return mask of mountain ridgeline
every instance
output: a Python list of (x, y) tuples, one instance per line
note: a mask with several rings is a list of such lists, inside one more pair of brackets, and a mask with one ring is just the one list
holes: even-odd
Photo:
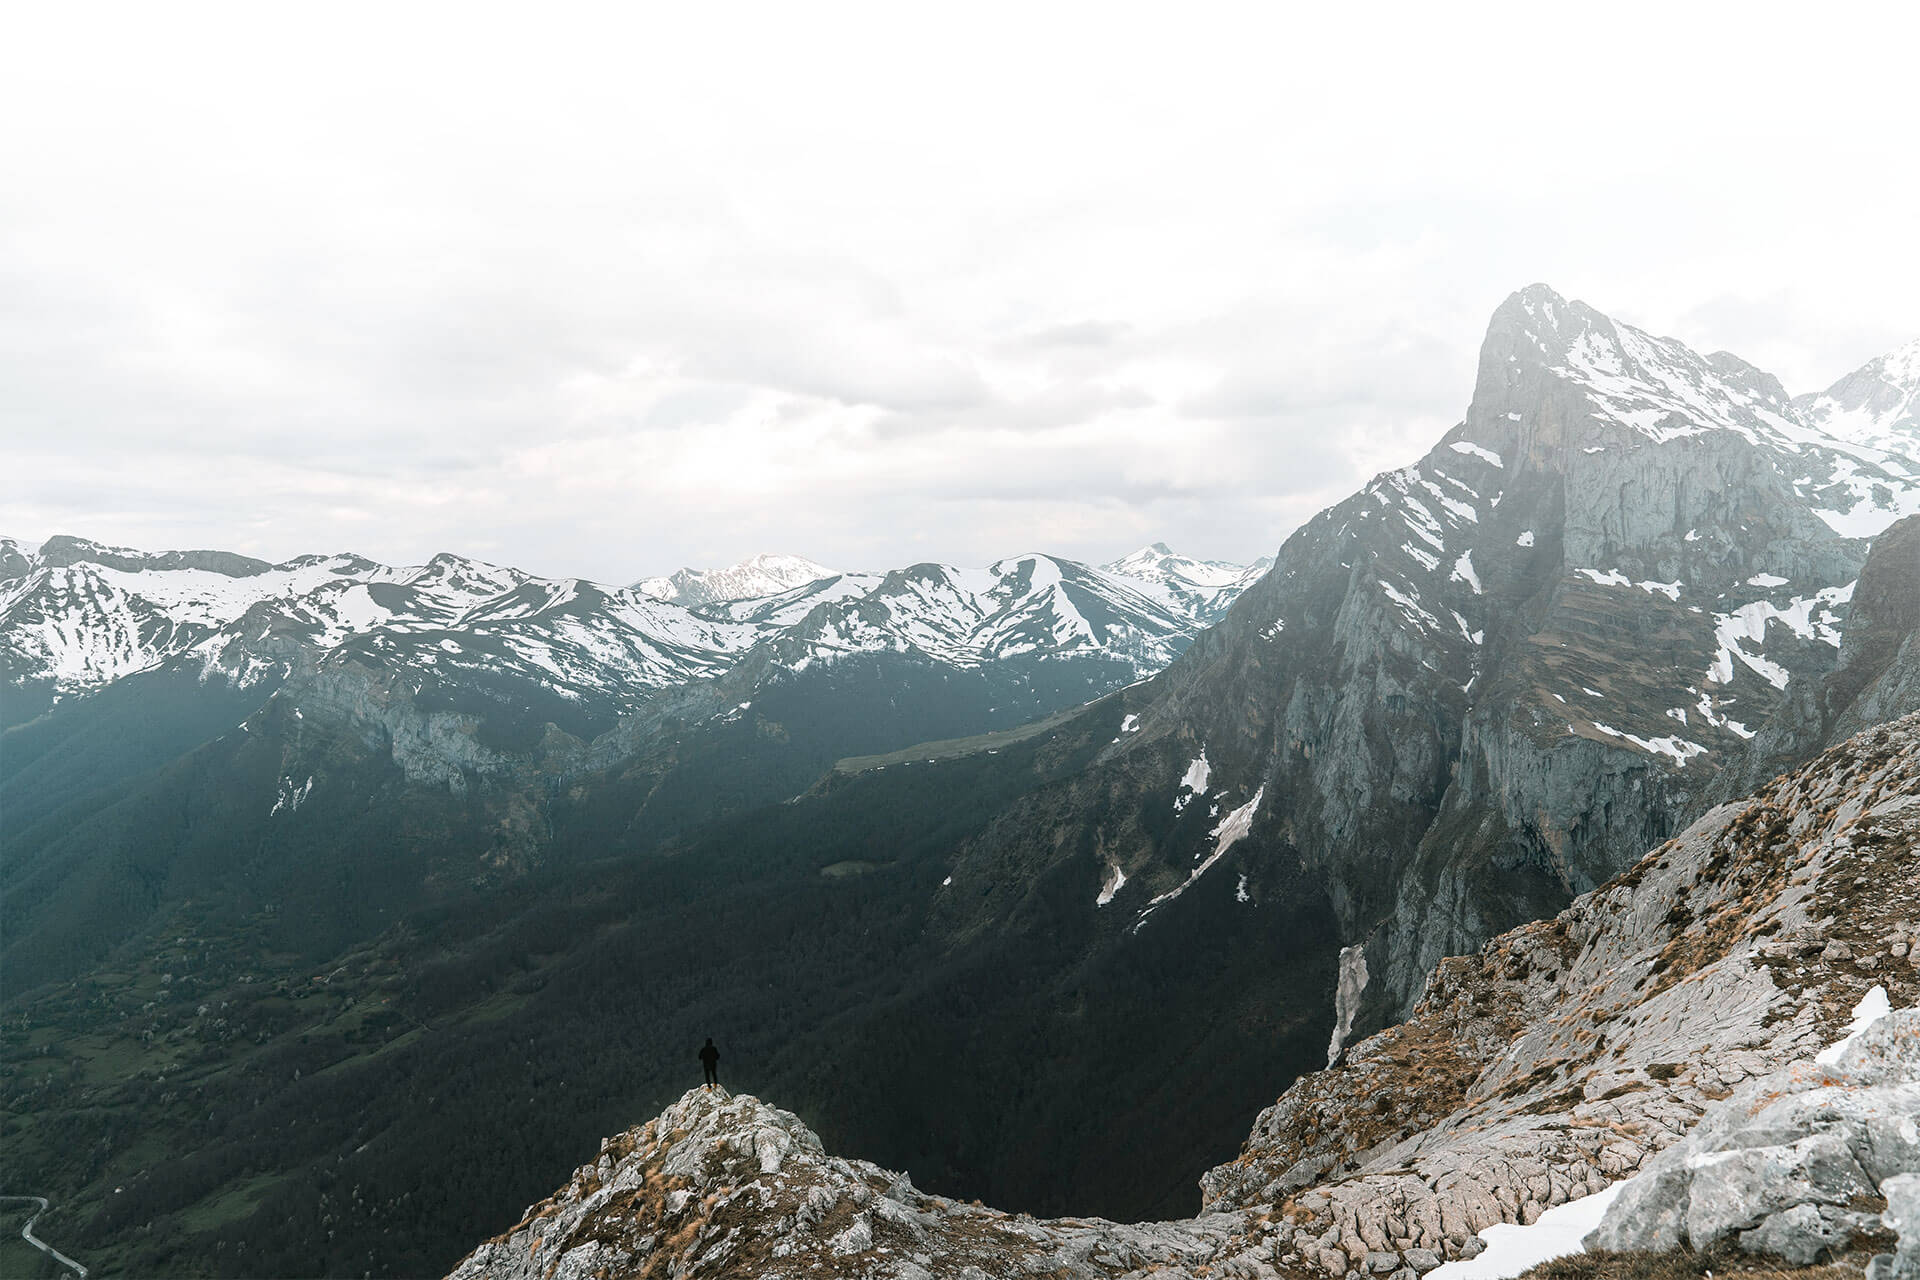
[(1913, 347), (1805, 398), (1728, 354), (1702, 356), (1533, 286), (1494, 313), (1467, 415), (1425, 456), (1318, 515), (1252, 569), (1182, 559), (1158, 545), (1101, 568), (1030, 554), (971, 571), (933, 564), (855, 575), (784, 557), (612, 588), (443, 557), (413, 569), (321, 556), (275, 565), (200, 551), (153, 556), (61, 538), (34, 550), (0, 542), (0, 662), (8, 690), (0, 801), (7, 807), (5, 1133), (22, 1175), (64, 1198), (63, 1236), (130, 1270), (158, 1273), (210, 1257), (227, 1274), (440, 1270), (562, 1178), (583, 1149), (678, 1097), (694, 1045), (719, 1038), (724, 1079), (795, 1108), (829, 1145), (907, 1170), (936, 1191), (1035, 1212), (1157, 1217), (1193, 1211), (1200, 1172), (1231, 1157), (1252, 1115), (1295, 1078), (1413, 1009), (1436, 967), (1605, 883), (1707, 808), (1920, 701), (1920, 440)]

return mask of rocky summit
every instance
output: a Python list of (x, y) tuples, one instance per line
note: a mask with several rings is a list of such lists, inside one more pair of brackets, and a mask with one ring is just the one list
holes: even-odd
[[(1533, 1224), (1554, 1207), (1614, 1189), (1595, 1247), (1655, 1249), (1725, 1244), (1808, 1263), (1885, 1234), (1913, 1214), (1906, 1176), (1920, 1166), (1920, 797), (1920, 714), (1865, 731), (1741, 802), (1721, 806), (1552, 919), (1529, 924), (1438, 966), (1411, 1020), (1349, 1045), (1334, 1066), (1299, 1080), (1257, 1120), (1238, 1159), (1206, 1175), (1204, 1213), (1188, 1221), (1125, 1225), (1094, 1219), (1035, 1220), (919, 1192), (906, 1175), (831, 1156), (797, 1118), (755, 1099), (694, 1090), (653, 1121), (615, 1137), (559, 1191), (460, 1263), (454, 1277), (837, 1276), (980, 1278), (999, 1275), (1253, 1277), (1295, 1274), (1418, 1276), (1483, 1250), (1479, 1232), (1498, 1223)], [(1876, 1265), (1889, 1277), (1912, 1261), (1907, 1243)]]
[(1255, 1246), (1246, 1215), (1216, 1215), (1179, 1223), (1125, 1225), (1097, 1220), (1035, 1220), (923, 1193), (905, 1175), (826, 1154), (819, 1139), (793, 1115), (750, 1096), (696, 1088), (652, 1121), (604, 1141), (598, 1160), (582, 1167), (556, 1195), (530, 1208), (523, 1221), (473, 1252), (452, 1273), (454, 1280), (614, 1280), (619, 1277), (829, 1276), (916, 1279), (1030, 1274), (1099, 1278), (1213, 1259)]

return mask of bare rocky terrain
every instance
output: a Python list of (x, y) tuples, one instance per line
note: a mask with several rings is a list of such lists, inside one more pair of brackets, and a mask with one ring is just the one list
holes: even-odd
[[(1205, 1212), (1190, 1221), (1128, 1225), (1088, 1219), (1033, 1220), (918, 1192), (906, 1175), (829, 1155), (799, 1119), (756, 1099), (693, 1091), (655, 1120), (616, 1136), (564, 1188), (462, 1262), (455, 1277), (873, 1276), (877, 1277), (1122, 1276), (1418, 1275), (1481, 1250), (1477, 1232), (1496, 1223), (1534, 1223), (1547, 1210), (1648, 1170), (1692, 1133), (1738, 1130), (1723, 1114), (1784, 1068), (1824, 1088), (1879, 1063), (1880, 1077), (1914, 1074), (1911, 1045), (1920, 1015), (1895, 1015), (1831, 1070), (1806, 1061), (1839, 1039), (1874, 987), (1898, 1010), (1920, 1002), (1920, 715), (1867, 730), (1740, 802), (1721, 806), (1556, 917), (1521, 927), (1437, 968), (1412, 1018), (1349, 1047), (1336, 1066), (1301, 1079), (1256, 1121), (1240, 1157), (1205, 1176)], [(1878, 1185), (1911, 1163), (1886, 1150), (1862, 1154), (1855, 1197), (1821, 1223), (1875, 1231), (1887, 1202)], [(1784, 1208), (1770, 1201), (1722, 1214), (1752, 1232)], [(1780, 1243), (1779, 1230), (1743, 1243)]]

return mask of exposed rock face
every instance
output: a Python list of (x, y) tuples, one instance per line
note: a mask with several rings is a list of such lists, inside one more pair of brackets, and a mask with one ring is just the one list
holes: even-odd
[(1192, 1274), (1184, 1264), (1229, 1263), (1213, 1276), (1272, 1277), (1257, 1215), (1218, 1214), (1180, 1223), (1128, 1225), (1096, 1220), (1034, 1220), (922, 1193), (905, 1175), (825, 1154), (819, 1139), (794, 1116), (750, 1097), (695, 1089), (653, 1121), (603, 1142), (601, 1155), (547, 1201), (530, 1207), (521, 1223), (471, 1253), (451, 1274), (453, 1280), (619, 1280), (631, 1277), (766, 1277), (814, 1274), (899, 1280), (981, 1280), (989, 1276), (1041, 1274), (1069, 1279), (1155, 1274), (1169, 1278)]
[[(1366, 981), (1352, 1025), (1364, 1033), (1408, 1012), (1435, 965), (1603, 883), (1683, 825), (1724, 763), (1740, 759), (1784, 686), (1815, 683), (1831, 669), (1865, 545), (1832, 527), (1830, 472), (1852, 456), (1808, 429), (1776, 381), (1730, 356), (1703, 357), (1536, 286), (1511, 297), (1491, 319), (1467, 418), (1416, 464), (1382, 476), (1292, 535), (1269, 574), (1162, 676), (1127, 697), (1140, 716), (1071, 799), (1036, 797), (1004, 825), (1013, 833), (1099, 824), (1101, 846), (1087, 868), (1089, 904), (1117, 866), (1127, 880), (1103, 909), (1123, 928), (1139, 927), (1222, 849), (1211, 823), (1168, 824), (1157, 811), (1180, 801), (1182, 780), (1199, 759), (1208, 763), (1207, 813), (1221, 817), (1261, 798), (1229, 862), (1242, 869), (1297, 857), (1320, 882), (1346, 945), (1364, 945)], [(1881, 471), (1874, 483), (1906, 493), (1920, 478)], [(1004, 862), (1006, 850), (979, 849), (982, 863)], [(1843, 499), (1854, 515), (1872, 502)]]
[(1882, 1216), (1883, 1225), (1900, 1233), (1896, 1253), (1875, 1256), (1868, 1270), (1868, 1280), (1916, 1280), (1920, 1275), (1920, 1173), (1904, 1173), (1881, 1183), (1881, 1190), (1888, 1205)]
[(1920, 995), (1914, 959), (1920, 899), (1920, 715), (1866, 732), (1740, 804), (1721, 806), (1614, 882), (1581, 898), (1559, 916), (1505, 934), (1476, 955), (1441, 962), (1413, 1019), (1351, 1047), (1344, 1068), (1302, 1078), (1257, 1122), (1242, 1157), (1203, 1180), (1206, 1207), (1217, 1210), (1273, 1204), (1294, 1235), (1289, 1254), (1336, 1275), (1380, 1251), (1471, 1257), (1477, 1231), (1499, 1221), (1531, 1223), (1546, 1209), (1649, 1167), (1715, 1102), (1831, 1042), (1869, 987), (1882, 984), (1900, 1006)]
[(1685, 1140), (1668, 1148), (1625, 1185), (1586, 1246), (1612, 1250), (1710, 1249), (1729, 1241), (1750, 1252), (1780, 1255), (1803, 1267), (1846, 1250), (1855, 1238), (1879, 1230), (1883, 1183), (1920, 1169), (1920, 1008), (1888, 1014), (1864, 1029), (1831, 1065), (1806, 1061), (1741, 1086), (1732, 1097), (1711, 1107)]
[(1753, 741), (1745, 759), (1716, 779), (1713, 791), (1719, 799), (1743, 794), (1865, 728), (1920, 710), (1920, 515), (1900, 521), (1875, 538), (1855, 587), (1836, 665), (1823, 679), (1790, 684), (1784, 702)]

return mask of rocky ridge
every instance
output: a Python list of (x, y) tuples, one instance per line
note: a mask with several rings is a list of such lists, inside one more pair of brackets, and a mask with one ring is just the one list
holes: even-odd
[[(1722, 806), (1553, 919), (1527, 925), (1438, 967), (1412, 1020), (1350, 1045), (1339, 1065), (1301, 1079), (1257, 1120), (1240, 1158), (1207, 1174), (1200, 1218), (1130, 1227), (1094, 1219), (1036, 1221), (920, 1193), (905, 1176), (829, 1155), (797, 1119), (754, 1099), (691, 1092), (655, 1121), (607, 1141), (598, 1160), (455, 1269), (454, 1277), (798, 1276), (979, 1277), (992, 1275), (1254, 1277), (1307, 1273), (1412, 1278), (1481, 1249), (1478, 1232), (1498, 1222), (1533, 1223), (1547, 1210), (1644, 1171), (1654, 1179), (1731, 1126), (1720, 1120), (1687, 1137), (1718, 1104), (1773, 1097), (1772, 1074), (1833, 1042), (1873, 987), (1910, 1006), (1920, 994), (1920, 714), (1864, 732), (1742, 803)], [(1837, 1071), (1897, 1054), (1904, 1098), (1913, 1092), (1913, 1012), (1855, 1043)], [(1826, 1226), (1867, 1232), (1882, 1207), (1875, 1187), (1912, 1160), (1889, 1148)], [(1745, 1216), (1724, 1214), (1760, 1246), (1800, 1245), (1757, 1199)], [(1794, 1079), (1832, 1082), (1809, 1064)]]
[[(1841, 1045), (1739, 1088), (1732, 1097), (1712, 1106), (1684, 1140), (1668, 1148), (1616, 1191), (1600, 1224), (1585, 1240), (1587, 1249), (1658, 1251), (1689, 1248), (1702, 1253), (1731, 1242), (1746, 1252), (1779, 1256), (1801, 1267), (1852, 1251), (1862, 1240), (1877, 1243), (1887, 1227), (1920, 1227), (1913, 1215), (1912, 1192), (1920, 1182), (1920, 1009), (1888, 1011), (1883, 988), (1873, 989), (1857, 1011), (1861, 1025)], [(1920, 1244), (1920, 1232), (1905, 1230), (1906, 1255)]]
[[(724, 1277), (821, 1275), (919, 1280), (1035, 1274), (1067, 1278), (1180, 1273), (1166, 1270), (1253, 1248), (1245, 1215), (1220, 1215), (1179, 1223), (1125, 1225), (1098, 1220), (1036, 1220), (924, 1193), (905, 1175), (826, 1154), (817, 1136), (792, 1115), (750, 1096), (694, 1089), (652, 1121), (605, 1140), (597, 1160), (581, 1167), (553, 1197), (530, 1207), (520, 1223), (474, 1251), (451, 1274), (454, 1280), (613, 1280), (618, 1277)], [(1239, 1275), (1267, 1274), (1256, 1252)]]
[(1740, 803), (1720, 806), (1609, 885), (1582, 897), (1556, 917), (1525, 926), (1437, 967), (1413, 1018), (1352, 1046), (1339, 1067), (1303, 1078), (1257, 1121), (1241, 1158), (1207, 1175), (1204, 1201), (1213, 1210), (1272, 1203), (1292, 1225), (1292, 1252), (1305, 1264), (1339, 1276), (1390, 1254), (1414, 1268), (1477, 1252), (1476, 1232), (1496, 1222), (1532, 1223), (1547, 1209), (1638, 1172), (1683, 1138), (1712, 1102), (1831, 1043), (1869, 988), (1882, 985), (1900, 1007), (1920, 1000), (1920, 715), (1867, 731)]

